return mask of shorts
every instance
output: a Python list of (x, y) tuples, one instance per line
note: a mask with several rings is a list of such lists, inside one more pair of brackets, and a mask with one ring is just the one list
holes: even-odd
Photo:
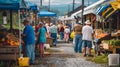
[(83, 48), (89, 47), (87, 48), (92, 48), (92, 41), (83, 40), (82, 47), (83, 45)]
[(39, 46), (40, 49), (44, 49), (44, 43), (40, 43)]

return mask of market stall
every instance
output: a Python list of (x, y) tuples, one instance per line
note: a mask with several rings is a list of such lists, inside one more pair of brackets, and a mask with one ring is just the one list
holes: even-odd
[[(109, 34), (110, 34), (109, 38), (110, 39), (106, 40), (103, 39), (101, 44), (104, 49), (108, 51), (110, 51), (114, 53), (120, 53), (119, 51), (120, 49), (120, 30), (119, 32), (120, 28), (120, 19), (119, 21), (120, 13), (119, 7), (120, 5), (120, 1), (118, 0), (111, 2), (107, 5), (105, 5), (98, 10), (97, 13), (98, 15), (102, 17), (104, 21), (102, 22), (104, 26), (102, 27), (104, 27), (103, 30)], [(101, 35), (97, 35), (100, 36), (101, 38)], [(102, 36), (104, 36), (103, 34)]]
[[(54, 23), (55, 23), (55, 20), (57, 19), (53, 18), (57, 16), (56, 13), (55, 13), (48, 11), (44, 10), (39, 12), (38, 11), (38, 15), (40, 22), (49, 23), (47, 24)], [(47, 38), (46, 42), (47, 40), (46, 44), (49, 44), (51, 47), (53, 43), (53, 39), (51, 37), (47, 37)]]
[[(1, 31), (0, 36), (2, 36), (0, 39), (1, 40), (0, 43), (1, 47), (0, 45), (0, 60), (12, 60), (17, 61), (17, 60), (20, 56), (20, 48), (19, 48), (21, 41), (21, 37), (20, 32), (21, 34), (20, 28), (21, 30), (20, 16), (20, 10), (21, 8), (25, 8), (25, 4), (23, 0), (15, 0), (17, 1), (13, 0), (0, 0), (0, 9), (4, 10), (8, 10), (9, 11), (10, 9), (10, 32), (7, 32), (9, 31), (5, 29), (7, 28), (1, 28), (0, 31), (0, 33)], [(19, 24), (18, 22), (19, 26), (19, 30), (17, 36), (14, 34), (13, 35), (14, 30), (13, 32), (13, 28), (12, 24), (13, 26), (12, 19), (12, 11), (15, 11), (13, 10), (18, 11)]]

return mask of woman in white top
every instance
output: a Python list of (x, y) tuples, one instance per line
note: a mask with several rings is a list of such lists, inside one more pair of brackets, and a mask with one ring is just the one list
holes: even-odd
[(69, 39), (70, 30), (68, 26), (66, 26), (64, 30), (64, 39), (67, 43)]

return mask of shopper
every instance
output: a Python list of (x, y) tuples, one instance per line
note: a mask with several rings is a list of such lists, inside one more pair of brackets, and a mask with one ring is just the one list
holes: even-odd
[(38, 34), (37, 32), (38, 36), (38, 40), (40, 52), (40, 56), (43, 57), (44, 57), (44, 45), (46, 42), (46, 35), (47, 31), (46, 31), (42, 22), (40, 23), (39, 24), (40, 29), (39, 27), (38, 32)]
[(50, 34), (53, 39), (53, 46), (56, 46), (57, 42), (57, 31), (58, 33), (57, 28), (55, 25), (56, 24), (51, 24), (50, 30)]
[(69, 40), (70, 28), (67, 26), (66, 25), (64, 32), (64, 40), (67, 42), (69, 42)]
[(62, 23), (61, 23), (59, 31), (60, 35), (60, 39), (63, 40), (64, 36), (64, 28)]
[(75, 33), (74, 44), (74, 49), (75, 53), (79, 52), (80, 54), (82, 51), (82, 27), (81, 23), (77, 23), (77, 25), (76, 23), (73, 29)]
[(33, 27), (31, 26), (28, 20), (24, 20), (23, 24), (24, 24), (25, 27), (22, 35), (24, 39), (25, 47), (26, 53), (30, 60), (30, 64), (34, 64), (35, 58), (35, 36)]
[[(83, 44), (83, 48), (84, 56), (87, 56), (87, 53), (85, 52), (88, 52), (88, 56), (92, 56), (91, 53), (92, 43), (93, 29), (91, 26), (91, 22), (88, 20), (84, 23), (87, 25), (83, 26), (82, 31), (83, 38), (82, 36), (83, 43), (81, 44)], [(88, 51), (86, 51), (87, 49), (88, 47)]]

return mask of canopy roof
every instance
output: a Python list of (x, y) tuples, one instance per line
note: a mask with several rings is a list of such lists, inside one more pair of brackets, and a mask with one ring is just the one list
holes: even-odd
[(28, 1), (25, 2), (29, 10), (33, 10), (37, 11), (38, 9), (37, 5), (31, 2), (26, 2)]
[(0, 0), (0, 9), (6, 9), (17, 10), (21, 8), (26, 8), (26, 6), (24, 0)]
[[(111, 2), (112, 1), (114, 0), (100, 0), (91, 5), (85, 8), (84, 7), (84, 11), (83, 15), (90, 14), (91, 13), (96, 14), (96, 12), (98, 9), (96, 8), (102, 7), (100, 6), (105, 5)], [(82, 10), (79, 10), (79, 11), (71, 15), (71, 17), (77, 16), (81, 16), (82, 12)]]
[(57, 14), (52, 12), (46, 11), (40, 11), (39, 13), (38, 11), (38, 16), (41, 17), (55, 17), (56, 15)]
[(107, 5), (100, 7), (101, 8), (97, 11), (96, 15), (97, 14), (105, 18), (106, 19), (107, 19), (111, 16), (118, 10), (119, 10), (120, 2), (120, 1), (115, 1), (113, 2), (112, 2), (108, 5)]

